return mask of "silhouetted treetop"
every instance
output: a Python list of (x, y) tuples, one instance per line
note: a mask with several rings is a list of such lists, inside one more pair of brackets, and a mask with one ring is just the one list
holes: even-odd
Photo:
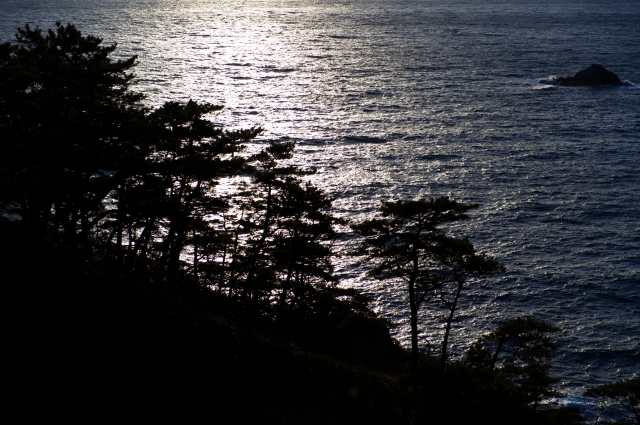
[(90, 221), (89, 214), (100, 209), (105, 195), (112, 189), (106, 181), (110, 180), (111, 172), (132, 159), (125, 160), (123, 156), (145, 158), (150, 152), (141, 121), (145, 113), (144, 109), (135, 106), (144, 96), (129, 90), (133, 77), (129, 70), (135, 65), (135, 56), (125, 60), (112, 60), (110, 56), (116, 45), (103, 46), (100, 38), (82, 35), (73, 25), (58, 25), (44, 34), (39, 28), (32, 29), (28, 26), (17, 31), (15, 44), (3, 43), (0, 52), (0, 130), (3, 135), (2, 149), (4, 153), (0, 162), (2, 202), (18, 208), (24, 225), (35, 239), (40, 239), (50, 220), (53, 207), (57, 215), (55, 220), (66, 229), (67, 237), (73, 239), (78, 220)]

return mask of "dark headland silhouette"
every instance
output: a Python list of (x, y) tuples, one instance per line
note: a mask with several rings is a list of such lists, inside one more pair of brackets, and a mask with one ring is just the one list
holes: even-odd
[(559, 85), (568, 86), (588, 86), (611, 85), (621, 85), (623, 84), (619, 77), (614, 73), (606, 69), (600, 64), (593, 64), (588, 68), (578, 72), (572, 77), (559, 77), (555, 80)]

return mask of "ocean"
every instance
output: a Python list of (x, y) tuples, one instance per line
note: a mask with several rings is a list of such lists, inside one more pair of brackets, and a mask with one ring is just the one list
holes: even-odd
[[(311, 179), (334, 198), (335, 213), (356, 222), (374, 215), (381, 201), (446, 195), (460, 201), (480, 204), (469, 221), (451, 231), (468, 236), (478, 249), (505, 264), (507, 273), (469, 285), (465, 291), (451, 336), (453, 356), (462, 356), (471, 342), (511, 318), (529, 314), (565, 329), (562, 354), (554, 363), (553, 373), (562, 378), (558, 386), (576, 404), (584, 388), (637, 376), (640, 369), (640, 3), (636, 0), (610, 2), (591, 0), (424, 0), (101, 0), (1, 0), (0, 5), (0, 40), (11, 40), (16, 28), (26, 23), (46, 29), (57, 21), (74, 23), (81, 31), (118, 43), (117, 56), (138, 55), (136, 90), (147, 94), (146, 105), (157, 106), (165, 101), (194, 99), (226, 106), (213, 120), (227, 128), (264, 127), (262, 139), (297, 141), (296, 163), (318, 170)], [(398, 324), (392, 334), (408, 347), (409, 343), (406, 291), (402, 284), (382, 284), (366, 276), (366, 268), (345, 255), (335, 259), (342, 285), (358, 287), (371, 298), (374, 309)], [(546, 84), (548, 77), (572, 75), (594, 63), (602, 64), (626, 82), (622, 87), (563, 87)], [(436, 350), (443, 332), (443, 310), (431, 302), (422, 309), (423, 350)], [(358, 241), (348, 235), (335, 246), (343, 254)]]

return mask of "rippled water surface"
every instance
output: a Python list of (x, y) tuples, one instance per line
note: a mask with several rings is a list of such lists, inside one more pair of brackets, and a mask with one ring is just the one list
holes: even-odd
[[(16, 27), (29, 23), (48, 29), (57, 20), (76, 24), (82, 31), (118, 43), (121, 56), (139, 55), (138, 90), (147, 94), (149, 105), (192, 98), (227, 106), (215, 121), (230, 127), (264, 126), (264, 138), (297, 140), (297, 162), (318, 168), (313, 180), (336, 198), (337, 213), (358, 220), (373, 214), (380, 200), (442, 195), (480, 204), (471, 221), (455, 231), (466, 233), (479, 248), (500, 260), (509, 272), (468, 288), (453, 333), (454, 353), (460, 354), (472, 340), (509, 318), (527, 313), (562, 326), (568, 333), (556, 370), (563, 375), (562, 390), (577, 393), (583, 388), (640, 373), (640, 6), (639, 1), (429, 1), (361, 0), (343, 1), (117, 0), (89, 1), (1, 0), (0, 5), (0, 39), (9, 40)], [(355, 285), (371, 296), (376, 309), (401, 325), (394, 331), (403, 344), (409, 341), (403, 286), (383, 286), (369, 278), (345, 256), (336, 264), (345, 285)], [(547, 86), (540, 81), (554, 75), (571, 75), (593, 63), (601, 63), (630, 83), (623, 87), (580, 88)], [(425, 346), (439, 343), (442, 311), (428, 304), (424, 310)], [(342, 241), (337, 248), (344, 251), (353, 242)]]

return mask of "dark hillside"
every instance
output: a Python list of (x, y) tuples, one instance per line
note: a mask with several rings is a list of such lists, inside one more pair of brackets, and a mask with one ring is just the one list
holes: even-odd
[[(45, 247), (38, 253), (26, 254), (17, 224), (3, 221), (1, 263), (5, 274), (1, 304), (4, 363), (1, 402), (5, 423), (101, 423), (200, 424), (411, 424), (409, 354), (399, 349), (373, 321), (353, 317), (336, 329), (323, 331), (334, 336), (321, 350), (287, 326), (250, 320), (226, 299), (209, 290), (187, 297), (151, 287), (138, 277), (119, 272), (100, 258), (70, 259), (64, 249)], [(422, 395), (424, 423), (533, 424), (571, 423), (571, 412), (552, 411), (552, 417), (527, 410), (508, 387), (482, 385), (463, 363), (452, 363), (444, 377), (440, 377), (437, 359), (421, 357), (421, 380), (427, 384)]]
[(227, 319), (207, 311), (206, 304), (217, 301), (203, 298), (191, 303), (170, 294), (151, 291), (133, 277), (102, 270), (100, 262), (90, 261), (92, 270), (83, 270), (70, 263), (61, 251), (45, 250), (36, 258), (25, 256), (18, 248), (19, 242), (7, 236), (13, 226), (5, 224), (4, 245), (2, 260), (6, 278), (2, 300), (4, 347), (6, 363), (2, 405), (12, 423), (34, 423), (44, 421), (103, 423), (141, 422), (148, 423), (261, 423), (402, 423), (402, 388), (397, 378), (302, 349), (282, 338), (238, 327)]

